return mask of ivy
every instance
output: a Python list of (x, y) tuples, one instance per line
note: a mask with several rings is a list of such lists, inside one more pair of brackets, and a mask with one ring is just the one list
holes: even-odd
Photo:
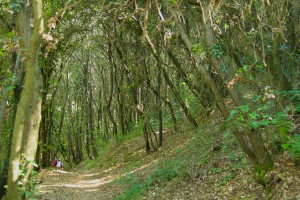
[(216, 44), (213, 44), (209, 50), (210, 53), (214, 56), (219, 59), (222, 57), (223, 57), (223, 51), (221, 49), (220, 45)]
[(34, 197), (39, 194), (39, 193), (36, 186), (37, 184), (35, 177), (37, 174), (38, 173), (34, 170), (31, 170), (28, 181), (26, 178), (26, 174), (28, 173), (28, 169), (30, 165), (33, 167), (38, 167), (34, 160), (29, 159), (22, 155), (21, 164), (19, 168), (19, 179), (18, 183), (19, 187), (19, 191), (24, 198), (27, 199), (33, 200), (35, 199)]
[(11, 9), (15, 12), (20, 12), (25, 3), (24, 0), (16, 0), (10, 4)]

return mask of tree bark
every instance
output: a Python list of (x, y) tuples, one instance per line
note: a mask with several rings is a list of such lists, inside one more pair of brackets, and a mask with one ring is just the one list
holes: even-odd
[(159, 147), (161, 147), (163, 143), (163, 121), (162, 110), (161, 93), (162, 75), (161, 70), (162, 72), (162, 64), (160, 59), (158, 60), (157, 61), (157, 91), (158, 93), (156, 97), (156, 101), (158, 110), (159, 130), (159, 144), (158, 142)]
[[(8, 177), (8, 191), (7, 195), (8, 199), (20, 199), (21, 197), (18, 191), (19, 168), (22, 154), (28, 159), (34, 160), (36, 153), (38, 142), (39, 125), (41, 118), (41, 103), (42, 103), (40, 91), (42, 88), (42, 83), (40, 70), (38, 64), (38, 53), (43, 31), (42, 0), (32, 0), (34, 1), (29, 1), (30, 5), (21, 8), (20, 12), (16, 13), (16, 30), (18, 34), (22, 58), (24, 56), (25, 76), (24, 87), (21, 96), (20, 101), (18, 105), (13, 134), (12, 141), (10, 161)], [(32, 166), (28, 166), (27, 173), (24, 179), (28, 179), (29, 175), (32, 170)], [(31, 29), (30, 20), (34, 15), (34, 23), (33, 32)]]
[[(268, 66), (273, 78), (272, 80), (273, 86), (273, 87), (278, 89), (280, 91), (286, 91), (291, 89), (291, 86), (286, 76), (284, 75), (281, 61), (280, 60), (280, 43), (282, 40), (280, 33), (280, 31), (283, 31), (282, 23), (280, 17), (281, 13), (275, 13), (274, 9), (279, 10), (274, 8), (280, 6), (281, 2), (280, 3), (276, 1), (272, 2), (271, 4), (269, 0), (266, 0), (266, 10), (269, 16), (270, 23), (272, 27), (272, 46), (271, 59)], [(280, 94), (278, 100), (276, 103), (277, 110), (280, 111), (284, 108), (285, 100), (287, 103), (287, 99), (284, 99)]]
[(168, 76), (167, 71), (166, 73), (165, 69), (162, 69), (163, 73), (163, 75), (167, 84), (170, 88), (172, 92), (178, 103), (179, 103), (183, 110), (187, 118), (193, 125), (196, 129), (199, 126), (195, 119), (190, 112), (188, 108), (183, 100), (180, 95), (177, 91), (174, 85), (171, 81), (169, 77)]

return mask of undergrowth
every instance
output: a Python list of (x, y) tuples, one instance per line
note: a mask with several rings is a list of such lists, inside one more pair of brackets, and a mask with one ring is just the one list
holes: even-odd
[(181, 176), (187, 173), (187, 160), (183, 160), (178, 157), (167, 161), (165, 161), (160, 164), (159, 163), (158, 169), (154, 172), (147, 178), (143, 180), (139, 180), (139, 178), (134, 174), (132, 174), (118, 180), (116, 181), (119, 183), (127, 186), (127, 188), (120, 197), (116, 199), (119, 200), (140, 199), (144, 192), (154, 185), (158, 186), (163, 184), (175, 178), (176, 177)]
[(97, 146), (99, 150), (99, 155), (96, 159), (88, 161), (87, 165), (89, 169), (96, 168), (100, 168), (109, 165), (113, 165), (116, 163), (120, 162), (119, 157), (113, 156), (109, 156), (109, 154), (119, 149), (118, 147), (122, 147), (122, 144), (127, 141), (131, 140), (140, 136), (142, 132), (142, 125), (140, 122), (130, 128), (133, 130), (129, 133), (124, 135), (119, 134), (117, 144), (112, 144), (114, 143), (110, 140), (105, 141), (101, 138), (97, 141)]
[[(156, 166), (156, 170), (147, 176), (140, 177), (135, 174), (131, 174), (116, 180), (117, 183), (125, 186), (125, 190), (124, 190), (122, 195), (117, 198), (117, 200), (142, 199), (141, 198), (146, 192), (155, 187), (160, 187), (177, 178), (180, 179), (192, 179), (195, 171), (197, 167), (204, 165), (212, 158), (215, 157), (211, 153), (211, 148), (209, 148), (213, 145), (215, 134), (207, 134), (203, 127), (196, 130), (192, 139), (181, 146), (176, 148), (173, 154), (168, 156), (164, 159)], [(183, 143), (186, 141), (182, 141)]]

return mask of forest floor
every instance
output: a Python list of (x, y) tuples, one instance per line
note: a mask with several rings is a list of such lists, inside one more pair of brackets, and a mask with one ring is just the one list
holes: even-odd
[(164, 132), (164, 146), (157, 151), (146, 154), (142, 137), (136, 137), (125, 140), (117, 147), (108, 148), (100, 154), (101, 158), (94, 161), (85, 162), (71, 169), (61, 170), (50, 168), (44, 170), (38, 175), (41, 183), (37, 186), (41, 193), (39, 199), (46, 200), (54, 199), (61, 200), (67, 199), (80, 200), (97, 200), (154, 199), (160, 200), (167, 199), (178, 200), (203, 199), (207, 200), (214, 199), (272, 199), (276, 200), (291, 199), (300, 199), (300, 167), (293, 163), (287, 156), (283, 155), (275, 158), (274, 170), (267, 175), (274, 181), (266, 187), (257, 184), (253, 178), (252, 168), (234, 140), (232, 136), (224, 138), (224, 133), (217, 120), (208, 127), (203, 125), (196, 131), (183, 130), (179, 133), (169, 132)]

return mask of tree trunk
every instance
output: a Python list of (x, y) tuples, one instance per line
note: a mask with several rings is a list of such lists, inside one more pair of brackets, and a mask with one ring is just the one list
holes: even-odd
[[(248, 135), (252, 147), (255, 153), (256, 164), (264, 169), (269, 169), (273, 164), (272, 159), (268, 152), (265, 148), (263, 139), (260, 133), (257, 132), (257, 130), (252, 130)], [(211, 4), (208, 0), (203, 0), (201, 6), (202, 4), (202, 17), (203, 23), (205, 27), (205, 35), (207, 48), (211, 48), (213, 44), (216, 44), (217, 42), (213, 28), (212, 22), (211, 9)], [(212, 63), (213, 68), (217, 71), (223, 82), (226, 86), (230, 80), (230, 75), (226, 74), (219, 69), (222, 63), (215, 57), (211, 55), (210, 59)], [(245, 104), (245, 101), (243, 97), (237, 89), (237, 88), (233, 87), (233, 88), (228, 90), (229, 93), (237, 106), (241, 106)], [(222, 60), (229, 60), (226, 57)]]
[[(38, 0), (29, 1), (30, 5), (21, 8), (20, 12), (17, 12), (16, 17), (16, 29), (18, 36), (20, 38), (20, 48), (22, 57), (24, 57), (25, 75), (25, 79), (24, 86), (18, 106), (17, 111), (12, 139), (11, 153), (8, 177), (8, 199), (22, 199), (18, 190), (19, 171), (22, 153), (28, 159), (33, 159), (35, 158), (38, 142), (39, 125), (41, 118), (41, 105), (42, 101), (40, 92), (42, 88), (42, 83), (40, 70), (38, 64), (38, 51), (43, 31), (42, 4), (42, 1)], [(28, 178), (33, 166), (28, 166), (27, 173), (24, 178), (28, 180)], [(31, 30), (30, 19), (34, 16), (34, 24), (33, 33)]]
[(145, 145), (146, 151), (147, 153), (150, 152), (151, 149), (149, 141), (149, 134), (147, 126), (148, 122), (146, 118), (145, 117), (141, 117), (143, 118), (143, 130)]
[(91, 146), (94, 158), (97, 158), (99, 154), (98, 153), (96, 144), (96, 140), (94, 136), (95, 132), (94, 125), (93, 114), (92, 97), (93, 99), (92, 92), (91, 84), (89, 84), (89, 93), (88, 104), (88, 108), (89, 114), (88, 115), (89, 121), (90, 131), (89, 135), (90, 133)]
[[(263, 169), (270, 170), (269, 166), (272, 166), (273, 164), (271, 157), (266, 150), (264, 146), (263, 141), (259, 133), (251, 134), (251, 138), (250, 141), (252, 145), (252, 148), (250, 148), (242, 134), (235, 128), (233, 132), (240, 145), (246, 154), (247, 154), (254, 165), (262, 168)], [(229, 113), (223, 101), (222, 95), (219, 91), (217, 86), (213, 79), (210, 76), (208, 72), (204, 66), (204, 61), (200, 60), (200, 58), (194, 53), (191, 54), (196, 61), (196, 63), (199, 63), (199, 68), (203, 76), (206, 83), (211, 89), (213, 93), (216, 100), (218, 106), (224, 118), (224, 119), (228, 119)], [(187, 49), (192, 50), (192, 45), (181, 24), (177, 20), (177, 24), (179, 31), (179, 33)], [(203, 21), (205, 24), (210, 23), (211, 20), (208, 20), (207, 17), (209, 11), (207, 11), (209, 3), (206, 1), (202, 1), (206, 7), (202, 5), (203, 13)], [(241, 105), (242, 100), (240, 96), (238, 97), (233, 94), (232, 93), (232, 97), (237, 105)], [(206, 36), (207, 44), (210, 44), (213, 36), (212, 36), (207, 33)], [(177, 17), (174, 11), (171, 9), (171, 13), (174, 18), (177, 19)], [(206, 26), (206, 28), (209, 32), (211, 24)], [(263, 160), (261, 155), (265, 155)], [(224, 82), (224, 77), (222, 79)], [(267, 167), (269, 168), (264, 168)]]
[(159, 147), (161, 147), (163, 143), (163, 121), (162, 110), (161, 93), (161, 75), (162, 77), (161, 72), (162, 68), (160, 59), (158, 60), (157, 61), (157, 91), (158, 93), (156, 97), (156, 101), (158, 109), (158, 113), (159, 127), (159, 143)]
[(212, 95), (210, 91), (206, 88), (204, 84), (201, 85), (203, 85), (201, 89), (200, 85), (201, 86), (200, 84), (198, 85), (192, 83), (188, 78), (187, 73), (186, 73), (181, 65), (181, 64), (172, 52), (171, 50), (168, 50), (168, 55), (176, 68), (178, 71), (178, 73), (182, 79), (187, 85), (190, 90), (199, 100), (201, 105), (205, 107), (211, 105), (212, 101)]
[[(280, 91), (286, 91), (291, 89), (291, 86), (286, 76), (284, 75), (282, 65), (280, 59), (280, 43), (282, 40), (280, 31), (283, 31), (282, 23), (280, 18), (281, 14), (282, 13), (275, 13), (276, 11), (280, 12), (279, 9), (274, 8), (280, 6), (281, 2), (274, 1), (271, 4), (269, 0), (266, 1), (266, 2), (266, 9), (269, 16), (270, 23), (273, 28), (274, 26), (274, 29), (272, 29), (272, 51), (271, 56), (272, 58), (268, 66), (272, 75), (273, 79), (272, 78), (273, 87), (278, 89)], [(276, 103), (277, 110), (280, 111), (284, 108), (285, 105), (284, 99), (280, 94), (278, 100)], [(288, 99), (285, 99), (286, 103)]]
[[(227, 119), (229, 115), (229, 113), (223, 101), (222, 96), (217, 87), (215, 82), (214, 81), (210, 76), (207, 70), (204, 65), (204, 61), (200, 60), (198, 56), (193, 53), (192, 54), (193, 58), (196, 62), (198, 67), (199, 67), (200, 71), (203, 76), (205, 82), (209, 87), (214, 95), (215, 99), (220, 110), (225, 120), (226, 119)], [(251, 159), (255, 158), (255, 156), (253, 150), (248, 146), (241, 133), (240, 133), (236, 130), (233, 132), (235, 136), (240, 144), (242, 148), (249, 157)], [(182, 39), (187, 49), (189, 49), (191, 53), (192, 51), (192, 45), (181, 24), (177, 23), (177, 25), (181, 39)], [(175, 13), (171, 8), (170, 10), (172, 15), (176, 20), (178, 22), (177, 17)]]
[(190, 112), (185, 103), (182, 99), (178, 92), (177, 91), (174, 85), (171, 81), (169, 77), (168, 76), (167, 71), (166, 73), (165, 69), (162, 69), (163, 73), (163, 75), (167, 84), (170, 88), (172, 92), (178, 103), (179, 103), (183, 110), (187, 118), (194, 126), (195, 127), (197, 128), (198, 126), (198, 124), (195, 119)]

